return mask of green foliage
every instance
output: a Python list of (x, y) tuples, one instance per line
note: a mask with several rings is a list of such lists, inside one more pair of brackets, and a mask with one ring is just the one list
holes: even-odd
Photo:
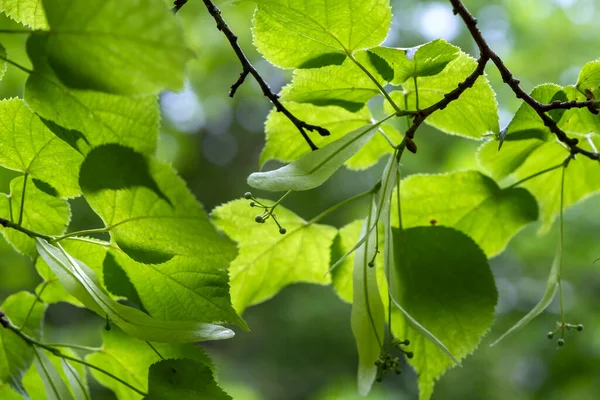
[(589, 90), (596, 100), (600, 95), (600, 60), (595, 60), (597, 61), (590, 62), (584, 65), (579, 75), (576, 85), (577, 89), (585, 93)]
[(43, 350), (35, 348), (34, 350), (36, 370), (41, 378), (47, 395), (49, 400), (72, 400), (74, 399), (65, 382), (61, 378), (57, 369)]
[[(394, 252), (395, 268), (390, 288), (393, 296), (404, 309), (445, 344), (453, 355), (460, 360), (475, 350), (481, 338), (490, 327), (493, 321), (497, 295), (494, 280), (484, 253), (469, 237), (451, 228), (441, 227), (416, 227), (400, 231), (394, 230)], [(433, 391), (433, 383), (454, 363), (437, 346), (427, 340), (399, 315), (397, 319), (392, 321), (392, 328), (396, 336), (409, 339), (414, 356), (409, 362), (417, 372), (419, 377), (420, 399), (428, 399)]]
[(0, 0), (0, 8), (4, 13), (17, 22), (30, 27), (35, 30), (38, 29), (46, 29), (48, 25), (41, 0)]

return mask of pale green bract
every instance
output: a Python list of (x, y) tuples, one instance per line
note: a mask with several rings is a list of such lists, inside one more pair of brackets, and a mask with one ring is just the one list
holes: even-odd
[[(425, 120), (426, 123), (446, 133), (473, 139), (480, 139), (487, 133), (499, 134), (498, 106), (494, 92), (486, 76), (480, 76), (472, 87), (465, 90), (458, 99), (450, 103), (446, 108), (436, 111)], [(395, 91), (390, 94), (395, 102), (409, 110), (416, 110), (416, 91), (418, 87), (419, 108), (424, 109), (443, 99), (445, 94), (457, 88), (459, 83), (463, 82), (475, 69), (477, 65), (476, 60), (461, 52), (460, 55), (448, 63), (442, 71), (435, 75), (417, 77), (417, 87), (412, 79), (407, 80), (403, 85), (403, 91)], [(385, 103), (386, 111), (392, 112), (391, 106)]]
[(265, 172), (259, 172), (251, 174), (248, 179), (248, 184), (254, 188), (271, 191), (309, 190), (319, 186), (329, 179), (344, 163), (354, 155), (371, 139), (383, 121), (362, 127), (319, 149), (305, 155), (298, 160), (276, 170)]
[[(26, 394), (22, 381), (23, 377), (33, 362), (34, 356), (32, 347), (10, 330), (4, 328), (0, 330), (0, 387), (3, 383), (7, 383), (11, 388), (22, 395)], [(8, 297), (2, 304), (0, 308), (11, 321), (13, 325), (22, 328), (24, 333), (39, 340), (41, 334), (41, 330), (42, 322), (46, 308), (45, 304), (36, 301), (35, 296), (30, 293), (24, 292), (19, 292)]]
[(35, 30), (42, 29), (47, 29), (48, 26), (42, 3), (42, 0), (0, 0), (0, 10), (17, 22), (30, 27)]
[(37, 371), (43, 382), (47, 397), (48, 400), (74, 400), (74, 399), (65, 382), (60, 376), (57, 369), (46, 354), (45, 350), (35, 347), (33, 348), (36, 366)]
[[(274, 296), (284, 287), (295, 282), (304, 282), (325, 285), (330, 283), (330, 277), (326, 275), (330, 260), (330, 248), (337, 231), (332, 227), (308, 222), (281, 206), (276, 207), (275, 213), (278, 220), (287, 231), (285, 235), (280, 234), (275, 225), (268, 219), (265, 224), (257, 224), (254, 219), (258, 209), (249, 206), (248, 201), (240, 199), (227, 203), (216, 208), (211, 215), (214, 223), (232, 239), (238, 242), (239, 255), (231, 264), (229, 268), (231, 279), (231, 296), (234, 307), (240, 313), (250, 306), (264, 301)], [(263, 202), (268, 205), (268, 199)]]
[(47, 35), (46, 51), (49, 62), (59, 78), (68, 86), (81, 89), (88, 89), (126, 95), (156, 93), (163, 89), (178, 90), (183, 88), (185, 63), (193, 57), (193, 53), (186, 47), (182, 32), (175, 18), (162, 0), (131, 0), (124, 3), (119, 0), (90, 0), (83, 2), (67, 0), (42, 0), (50, 29)]
[(57, 248), (42, 239), (37, 238), (36, 243), (38, 251), (53, 271), (68, 292), (82, 302), (85, 306), (99, 315), (107, 318), (125, 332), (130, 335), (143, 340), (174, 343), (183, 343), (207, 340), (217, 340), (230, 338), (234, 335), (233, 331), (217, 325), (188, 321), (170, 321), (155, 319), (137, 309), (123, 305), (113, 300), (103, 288), (94, 272), (84, 264), (76, 260), (61, 248), (59, 243)]
[(364, 396), (368, 394), (376, 377), (377, 369), (375, 362), (379, 359), (385, 338), (384, 328), (385, 320), (384, 308), (377, 283), (377, 271), (375, 266), (368, 266), (375, 258), (377, 250), (378, 239), (376, 229), (368, 233), (377, 215), (377, 209), (372, 199), (368, 214), (363, 224), (360, 234), (361, 238), (367, 234), (367, 239), (357, 250), (354, 258), (353, 281), (353, 297), (351, 317), (351, 326), (355, 339), (359, 357), (358, 372), (358, 392)]
[(382, 47), (377, 47), (370, 50), (379, 56), (387, 62), (394, 71), (394, 77), (391, 83), (395, 85), (401, 85), (410, 78), (438, 75), (446, 66), (450, 62), (459, 56), (460, 52), (459, 48), (448, 43), (442, 39), (438, 39), (418, 47), (406, 49)]
[[(21, 213), (21, 201), (24, 200), (23, 214), (21, 226), (32, 231), (45, 235), (60, 235), (65, 232), (70, 222), (71, 214), (68, 202), (48, 194), (38, 188), (30, 177), (21, 176), (12, 180), (10, 184), (10, 195), (0, 197), (0, 217), (17, 222)], [(3, 235), (10, 244), (19, 252), (34, 258), (37, 254), (34, 240), (26, 234), (14, 229), (0, 227)], [(24, 199), (22, 197), (25, 179), (28, 179)]]
[(118, 143), (132, 148), (145, 154), (154, 154), (158, 137), (159, 117), (157, 95), (129, 97), (87, 90), (78, 90), (64, 85), (58, 78), (48, 63), (47, 58), (43, 52), (48, 37), (34, 33), (27, 41), (27, 50), (34, 67), (26, 83), (24, 96), (28, 104), (38, 115), (59, 125), (53, 127), (54, 133), (85, 155), (90, 148), (106, 143)]
[[(474, 351), (494, 320), (494, 311), (498, 296), (493, 276), (484, 253), (468, 236), (451, 228), (441, 227), (414, 227), (400, 232), (394, 228), (394, 255), (395, 265), (391, 289), (393, 298), (415, 319), (446, 345), (451, 353), (459, 360)], [(412, 327), (400, 312), (393, 314), (392, 328), (396, 337), (409, 339), (414, 356), (409, 362), (417, 372), (419, 378), (420, 400), (427, 400), (432, 396), (434, 381), (455, 364), (440, 348)]]
[(341, 64), (347, 53), (352, 53), (358, 50), (374, 47), (382, 43), (386, 36), (390, 27), (392, 16), (388, 0), (364, 0), (356, 1), (318, 0), (314, 1), (304, 0), (256, 0), (258, 7), (254, 17), (253, 32), (254, 43), (258, 50), (268, 61), (281, 68), (311, 68), (334, 64)]
[[(117, 328), (113, 328), (109, 331), (102, 331), (103, 344), (100, 350), (86, 356), (86, 361), (121, 378), (126, 382), (143, 391), (147, 391), (148, 383), (148, 370), (151, 365), (161, 360), (155, 351), (145, 342), (126, 335)], [(213, 365), (210, 359), (201, 348), (192, 344), (175, 344), (153, 343), (152, 346), (165, 358), (189, 358), (209, 366)], [(141, 396), (122, 384), (91, 368), (93, 377), (104, 386), (114, 391), (119, 400), (139, 400)]]
[[(452, 227), (468, 235), (482, 248), (488, 257), (495, 256), (504, 250), (511, 238), (528, 224), (538, 219), (538, 208), (534, 197), (524, 188), (512, 188), (502, 189), (490, 178), (476, 171), (465, 171), (446, 174), (432, 175), (412, 175), (402, 181), (401, 195), (402, 199), (402, 221), (404, 229), (419, 226), (438, 225)], [(392, 208), (392, 224), (397, 227), (397, 201), (394, 197)], [(439, 199), (450, 199), (453, 201), (443, 201)]]
[(44, 124), (27, 106), (22, 100), (14, 98), (0, 101), (0, 147), (2, 151), (0, 155), (0, 166), (25, 173), (31, 177), (49, 185), (58, 197), (65, 198), (75, 197), (81, 193), (77, 182), (80, 166), (83, 160), (83, 156), (52, 133)]
[(230, 301), (227, 267), (236, 255), (235, 245), (216, 231), (202, 207), (190, 192), (185, 183), (170, 166), (125, 147), (111, 144), (97, 147), (88, 154), (81, 170), (80, 182), (87, 201), (93, 209), (102, 219), (114, 242), (123, 251), (114, 253), (117, 262), (123, 269), (137, 290), (144, 306), (152, 316), (167, 320), (184, 320), (191, 319), (204, 322), (230, 322), (247, 329), (245, 322), (235, 313)]

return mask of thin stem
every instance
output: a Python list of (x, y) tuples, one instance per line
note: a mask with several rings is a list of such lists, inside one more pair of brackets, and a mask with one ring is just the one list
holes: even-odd
[(533, 174), (518, 181), (506, 187), (505, 189), (511, 189), (516, 187), (532, 179), (547, 173), (564, 166), (564, 161), (561, 163), (538, 172)]
[(30, 30), (20, 29), (0, 29), (0, 34), (30, 34), (33, 32)]
[(158, 351), (149, 341), (145, 341), (148, 346), (156, 353), (161, 360), (164, 360), (164, 358)]
[(23, 218), (25, 205), (25, 200), (26, 192), (28, 177), (28, 173), (25, 173), (24, 177), (24, 181), (22, 190), (21, 203), (20, 207), (19, 218), (17, 224), (19, 226), (21, 226)]
[(418, 78), (419, 77), (415, 76), (413, 78), (415, 90), (415, 98), (416, 96), (415, 102), (415, 106), (417, 111), (420, 110), (419, 101), (418, 82)]
[(280, 198), (270, 207), (271, 209), (269, 215), (272, 215), (276, 207), (291, 193), (293, 192), (291, 190), (287, 192)]
[(55, 243), (63, 240), (69, 238), (76, 236), (83, 236), (92, 234), (107, 233), (109, 232), (111, 228), (109, 227), (106, 227), (102, 228), (98, 228), (79, 231), (68, 233), (64, 235), (54, 238), (51, 242), (51, 243)]
[(355, 196), (344, 200), (334, 205), (328, 209), (324, 211), (306, 223), (309, 225), (316, 223), (323, 218), (337, 210), (342, 207), (350, 203), (363, 198), (377, 192), (380, 187), (380, 182), (371, 189), (365, 192), (359, 194)]
[(560, 199), (559, 227), (559, 243), (561, 254), (558, 266), (557, 277), (558, 288), (559, 294), (559, 298), (561, 321), (561, 337), (564, 337), (565, 327), (566, 325), (564, 308), (563, 301), (563, 297), (562, 284), (561, 273), (563, 261), (564, 237), (564, 195), (565, 177), (566, 169), (568, 165), (568, 161), (563, 164), (561, 180)]
[(23, 227), (22, 227), (15, 223), (11, 221), (7, 220), (3, 218), (0, 218), (0, 225), (6, 228), (11, 228), (26, 234), (27, 235), (33, 238), (36, 237), (43, 239), (49, 242), (50, 242), (54, 239), (52, 237), (35, 232)]
[(401, 110), (393, 100), (388, 93), (378, 81), (371, 73), (371, 72), (358, 61), (350, 51), (346, 51), (347, 55), (369, 78), (373, 82), (380, 92), (386, 99), (398, 114), (406, 115), (405, 111)]
[(381, 127), (378, 130), (378, 131), (386, 140), (390, 146), (394, 149), (396, 148), (396, 145), (383, 130)]
[(3, 60), (8, 63), (16, 67), (29, 74), (33, 74), (33, 70), (27, 68), (5, 57), (0, 55), (0, 60)]
[(13, 222), (14, 222), (13, 210), (12, 203), (12, 194), (11, 194), (6, 197), (8, 197), (9, 209), (10, 221)]
[[(368, 260), (369, 256), (368, 254), (370, 234), (368, 234), (367, 238), (364, 244), (363, 261), (363, 287), (365, 300), (365, 304), (368, 316), (374, 333), (378, 343), (383, 352), (383, 343), (379, 336), (375, 322), (371, 311), (369, 299), (368, 282), (368, 264), (370, 260)], [(369, 213), (367, 219), (367, 227), (371, 227), (371, 220), (373, 212), (373, 208), (374, 198), (375, 194), (373, 192), (372, 197), (370, 204)]]
[(40, 301), (41, 303), (41, 296), (47, 286), (49, 282), (50, 281), (44, 281), (40, 290), (39, 293), (36, 293), (36, 297), (32, 303), (25, 318), (23, 322), (19, 328), (19, 331), (23, 329), (27, 323), (34, 309), (37, 302)]
[(56, 344), (52, 343), (54, 344), (45, 344), (48, 346), (55, 348), (67, 348), (89, 352), (97, 352), (102, 350), (102, 348), (100, 347), (93, 347), (81, 345), (71, 344), (64, 344), (60, 343)]

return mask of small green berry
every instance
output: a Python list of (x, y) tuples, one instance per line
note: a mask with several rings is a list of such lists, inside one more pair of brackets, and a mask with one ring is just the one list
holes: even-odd
[(414, 353), (412, 352), (406, 352), (406, 357), (410, 359), (412, 359), (414, 357)]
[(244, 194), (244, 198), (248, 200), (252, 199), (252, 197), (253, 197), (251, 192), (247, 192)]
[(375, 264), (374, 265), (374, 261), (370, 261), (369, 263), (368, 261), (368, 267), (373, 268)]
[(279, 233), (283, 235), (286, 234), (287, 230), (285, 228), (281, 227), (279, 230)]
[(250, 207), (255, 207), (256, 205), (256, 203), (254, 202), (250, 202)]
[(548, 339), (552, 339), (554, 335), (554, 332), (548, 332), (547, 335)]
[(577, 329), (578, 331), (582, 331), (584, 328), (585, 327), (581, 324), (579, 324), (578, 326), (577, 324)]
[(255, 218), (255, 222), (259, 223), (263, 223), (265, 222), (263, 217), (261, 215), (257, 215)]
[(563, 338), (559, 338), (561, 339), (558, 339), (557, 343), (559, 346), (563, 346), (565, 342)]
[(407, 339), (402, 342), (400, 343), (406, 346), (410, 345), (410, 340)]

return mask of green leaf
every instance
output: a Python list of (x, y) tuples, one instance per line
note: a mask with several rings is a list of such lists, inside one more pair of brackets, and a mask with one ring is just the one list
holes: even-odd
[(150, 367), (148, 376), (149, 386), (148, 396), (143, 399), (147, 400), (228, 400), (233, 399), (219, 387), (215, 381), (211, 369), (205, 365), (189, 359), (166, 359), (156, 363)]
[(384, 329), (385, 325), (385, 319), (384, 309), (377, 283), (377, 268), (368, 265), (375, 259), (378, 242), (377, 231), (373, 230), (367, 234), (377, 215), (377, 210), (373, 200), (368, 215), (363, 224), (360, 235), (362, 237), (367, 235), (367, 239), (356, 251), (354, 259), (353, 282), (353, 298), (351, 318), (351, 324), (357, 347), (359, 359), (358, 372), (358, 392), (365, 397), (369, 392), (377, 374), (377, 368), (375, 363), (380, 357), (385, 337)]
[[(477, 347), (482, 336), (487, 332), (493, 321), (497, 295), (494, 279), (484, 253), (468, 236), (451, 228), (441, 227), (416, 227), (401, 231), (394, 229), (394, 253), (395, 266), (393, 282), (390, 286), (394, 298), (418, 321), (445, 344), (453, 355), (460, 360), (469, 354)], [(414, 358), (409, 361), (419, 376), (420, 400), (430, 399), (434, 383), (454, 363), (443, 351), (413, 328), (400, 313), (395, 313), (392, 327), (396, 337), (409, 339)]]
[(45, 353), (45, 351), (34, 347), (34, 352), (37, 371), (43, 382), (47, 397), (48, 400), (73, 400), (73, 397), (67, 386), (59, 374), (56, 368)]
[[(66, 230), (70, 221), (71, 214), (68, 202), (49, 195), (37, 188), (31, 178), (22, 176), (14, 179), (10, 182), (11, 194), (5, 197), (0, 198), (0, 216), (15, 222), (19, 220), (24, 183), (26, 178), (28, 182), (25, 193), (23, 215), (21, 226), (37, 233), (47, 235), (62, 235)], [(22, 232), (8, 228), (0, 228), (7, 241), (18, 251), (33, 258), (37, 255), (34, 240)]]
[(183, 88), (185, 64), (194, 54), (186, 47), (182, 32), (175, 18), (162, 0), (140, 0), (130, 1), (125, 4), (118, 0), (91, 0), (84, 2), (74, 2), (70, 0), (43, 0), (50, 31), (44, 34), (47, 38), (46, 50), (49, 62), (62, 82), (73, 88), (94, 90), (126, 95), (156, 93), (162, 89), (179, 90)]
[[(241, 199), (227, 203), (216, 208), (211, 215), (216, 226), (238, 243), (239, 255), (231, 264), (229, 268), (231, 279), (231, 296), (234, 307), (240, 314), (247, 307), (264, 301), (272, 297), (287, 285), (298, 282), (304, 282), (325, 285), (330, 283), (330, 277), (326, 275), (330, 260), (330, 248), (337, 231), (332, 227), (308, 222), (281, 206), (276, 208), (276, 216), (281, 225), (287, 229), (287, 234), (281, 235), (271, 223), (257, 224), (254, 219), (257, 212), (255, 208), (251, 208), (246, 200)], [(264, 200), (265, 204), (269, 204), (269, 200)]]
[[(485, 76), (480, 76), (471, 88), (466, 89), (458, 99), (450, 103), (446, 108), (435, 112), (425, 120), (426, 123), (448, 134), (457, 135), (473, 139), (481, 139), (485, 133), (499, 133), (498, 107), (494, 92)], [(465, 80), (475, 69), (477, 65), (476, 60), (462, 53), (452, 61), (437, 75), (416, 78), (419, 97), (419, 108), (424, 109), (443, 99), (445, 94), (457, 88), (459, 83)], [(416, 110), (416, 91), (414, 82), (411, 78), (403, 84), (404, 91), (391, 92), (392, 99), (402, 105), (406, 104), (403, 96), (407, 95), (406, 108), (410, 110)], [(391, 107), (386, 103), (386, 110), (391, 112)]]
[[(527, 190), (520, 188), (511, 188), (501, 189), (494, 180), (476, 171), (466, 171), (447, 174), (433, 175), (412, 175), (401, 182), (402, 212), (402, 222), (404, 228), (419, 226), (440, 225), (454, 228), (468, 235), (481, 247), (488, 257), (492, 257), (503, 251), (512, 237), (528, 224), (538, 219), (538, 207), (535, 199)], [(397, 226), (397, 208), (393, 204), (392, 209), (394, 226)]]
[(279, 0), (257, 0), (258, 9), (254, 16), (253, 37), (254, 43), (258, 50), (268, 61), (281, 68), (315, 68), (339, 62), (348, 53), (377, 46), (386, 38), (392, 18), (389, 0), (369, 0), (342, 2), (334, 0), (291, 0), (283, 3)]
[(442, 39), (439, 39), (417, 47), (405, 49), (399, 48), (377, 47), (369, 50), (379, 56), (389, 64), (394, 72), (394, 79), (390, 82), (395, 85), (401, 85), (410, 78), (431, 76), (439, 74), (450, 62), (458, 57), (461, 49), (448, 43)]
[[(4, 60), (7, 58), (7, 54), (6, 50), (3, 45), (0, 44), (0, 80), (3, 78), (7, 68), (7, 62)], [(1, 3), (2, 0), (0, 0)]]
[(174, 343), (182, 343), (209, 340), (227, 339), (233, 336), (233, 332), (220, 326), (190, 321), (170, 321), (155, 319), (134, 308), (123, 305), (113, 300), (101, 286), (98, 278), (88, 266), (70, 256), (60, 245), (56, 247), (43, 240), (38, 238), (36, 244), (41, 257), (45, 260), (68, 292), (82, 302), (85, 306), (99, 315), (107, 318), (130, 335), (143, 340)]
[(75, 150), (52, 133), (44, 124), (25, 104), (22, 100), (14, 98), (0, 101), (0, 147), (2, 151), (0, 155), (0, 166), (25, 173), (51, 186), (61, 198), (75, 197), (81, 193), (77, 181), (79, 170), (83, 157)]
[[(20, 337), (8, 329), (0, 329), (0, 383), (7, 382), (11, 388), (26, 397), (26, 393), (22, 383), (22, 378), (33, 362), (34, 357), (33, 348)], [(11, 320), (12, 324), (22, 329), (25, 334), (38, 339), (41, 335), (41, 326), (44, 314), (46, 309), (46, 305), (36, 300), (35, 296), (30, 293), (24, 292), (20, 292), (10, 296), (5, 300), (0, 308), (6, 315)]]
[[(556, 137), (546, 128), (537, 114), (527, 105), (523, 103), (507, 128), (501, 151), (498, 151), (495, 142), (484, 143), (478, 152), (479, 163), (494, 177), (500, 179), (509, 176), (518, 181), (533, 177), (520, 185), (532, 193), (540, 205), (542, 224), (539, 233), (545, 233), (550, 229), (559, 212), (560, 204), (560, 195), (561, 169), (557, 168), (570, 154), (568, 149), (557, 141)], [(600, 163), (584, 157), (578, 157), (569, 163), (565, 177), (565, 209), (600, 191)], [(547, 104), (562, 93), (572, 93), (572, 89), (550, 84), (545, 84), (534, 89), (530, 95), (539, 101)], [(570, 110), (561, 115), (558, 123), (559, 127), (577, 126), (585, 131), (588, 126), (585, 120), (578, 117), (580, 110), (575, 115)], [(583, 136), (571, 133), (571, 136), (579, 138), (581, 147), (592, 150), (590, 144)], [(591, 138), (597, 148), (600, 144), (600, 139), (595, 135)]]
[[(82, 237), (76, 237), (63, 241), (60, 243), (68, 254), (87, 265), (97, 276), (102, 286), (104, 284), (103, 273), (103, 262), (107, 254), (107, 249), (94, 239)], [(50, 266), (46, 263), (42, 257), (38, 257), (35, 265), (39, 274), (44, 281), (37, 287), (36, 291), (39, 297), (47, 304), (53, 304), (59, 302), (66, 302), (79, 307), (83, 307), (82, 303), (65, 289)]]
[[(151, 365), (161, 360), (160, 356), (146, 343), (126, 335), (118, 329), (114, 328), (109, 331), (102, 330), (103, 344), (100, 350), (87, 356), (86, 361), (118, 377), (133, 386), (143, 391), (148, 391), (148, 370)], [(212, 366), (212, 361), (200, 347), (190, 344), (180, 345), (156, 343), (151, 344), (163, 358), (190, 358), (208, 366)], [(139, 400), (141, 396), (119, 382), (91, 368), (92, 375), (99, 383), (113, 391), (119, 400)]]
[(84, 368), (83, 371), (79, 371), (65, 359), (61, 359), (61, 366), (64, 373), (66, 377), (72, 392), (75, 399), (90, 400), (91, 399), (87, 385), (87, 381)]
[[(563, 110), (563, 114), (558, 125), (564, 131), (569, 134), (586, 134), (593, 133), (598, 134), (600, 131), (600, 114), (597, 115), (592, 113), (586, 108), (575, 108), (568, 110)], [(562, 93), (565, 100), (585, 101), (587, 98), (573, 86), (567, 86), (562, 89)], [(600, 98), (600, 93), (598, 95)]]
[[(319, 148), (334, 141), (372, 121), (372, 117), (367, 106), (356, 113), (352, 113), (340, 107), (332, 106), (320, 107), (309, 104), (290, 103), (285, 103), (286, 108), (297, 117), (305, 122), (321, 126), (331, 131), (329, 136), (312, 135), (313, 141)], [(285, 162), (294, 161), (311, 151), (295, 125), (285, 116), (273, 109), (267, 118), (265, 129), (266, 133), (266, 144), (260, 156), (259, 164), (261, 169), (266, 162), (273, 159)], [(344, 164), (350, 169), (367, 169), (376, 163), (380, 157), (393, 151), (383, 136), (375, 135), (368, 143)], [(399, 133), (388, 126), (384, 125), (386, 133), (399, 144), (401, 138)]]
[(6, 14), (9, 17), (18, 22), (35, 30), (40, 30), (47, 29), (48, 25), (42, 4), (42, 0), (0, 0), (0, 10)]
[(585, 64), (580, 72), (577, 82), (576, 87), (581, 91), (585, 93), (587, 89), (594, 95), (595, 99), (600, 99), (600, 59), (595, 61), (589, 62)]
[(63, 132), (56, 126), (54, 132), (85, 155), (90, 148), (106, 143), (119, 143), (146, 154), (153, 154), (156, 148), (159, 120), (158, 102), (155, 95), (134, 97), (127, 97), (86, 90), (77, 90), (64, 85), (58, 78), (48, 63), (47, 56), (43, 53), (48, 38), (34, 33), (27, 42), (27, 51), (35, 69), (27, 80), (24, 96), (29, 106), (41, 117), (67, 129)]
[[(302, 103), (308, 103), (318, 106), (339, 106), (351, 112), (359, 112), (371, 98), (380, 94), (378, 87), (369, 78), (352, 60), (347, 59), (341, 66), (328, 66), (316, 69), (295, 69), (292, 83), (283, 88), (280, 94), (282, 101)], [(370, 64), (370, 59), (366, 52), (359, 52), (355, 57), (375, 76), (379, 83), (383, 85), (385, 81)]]
[(249, 176), (248, 183), (252, 187), (268, 191), (309, 190), (321, 185), (326, 181), (349, 159), (353, 156), (371, 139), (382, 122), (375, 123), (364, 126), (321, 148), (305, 155), (298, 160), (276, 170), (254, 173)]
[(144, 306), (152, 316), (168, 320), (184, 320), (191, 319), (204, 322), (226, 322), (235, 323), (245, 328), (246, 324), (235, 312), (230, 303), (227, 267), (236, 255), (235, 245), (216, 231), (202, 207), (170, 166), (118, 145), (105, 145), (96, 148), (90, 152), (82, 166), (80, 183), (88, 203), (101, 218), (110, 232), (112, 241), (124, 252), (113, 252), (117, 263), (124, 269), (139, 294)]

